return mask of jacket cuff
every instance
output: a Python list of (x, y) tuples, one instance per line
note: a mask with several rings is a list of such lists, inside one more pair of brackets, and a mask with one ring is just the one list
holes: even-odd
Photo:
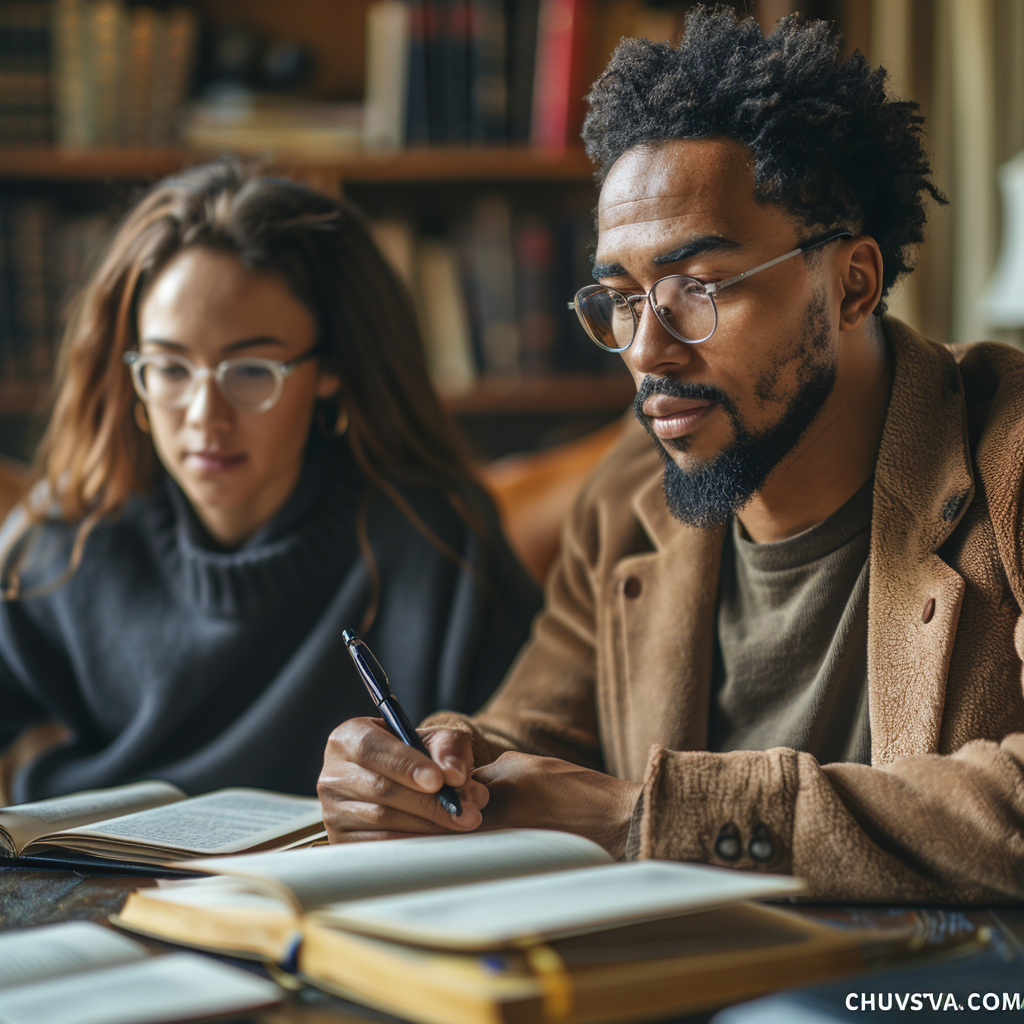
[(649, 758), (642, 792), (637, 846), (639, 859), (666, 859), (699, 862), (728, 867), (782, 873), (791, 873), (793, 820), (798, 781), (796, 752), (785, 748), (766, 751), (739, 751), (721, 754), (700, 751), (678, 752), (654, 745)]
[(420, 728), (448, 728), (469, 735), (471, 742), (475, 769), (491, 763), (495, 759), (496, 755), (487, 739), (471, 719), (464, 715), (454, 712), (442, 711), (429, 716), (420, 723)]

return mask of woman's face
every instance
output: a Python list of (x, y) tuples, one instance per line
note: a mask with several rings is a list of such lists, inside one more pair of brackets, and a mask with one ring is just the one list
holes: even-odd
[[(317, 358), (300, 363), (285, 379), (278, 402), (265, 412), (240, 412), (227, 401), (212, 376), (200, 383), (189, 405), (182, 408), (146, 406), (153, 440), (160, 461), (189, 498), (194, 510), (214, 538), (226, 546), (237, 546), (279, 511), (297, 483), (316, 399), (333, 396), (339, 388), (338, 377), (320, 372)], [(284, 363), (308, 353), (317, 340), (315, 317), (279, 276), (248, 270), (234, 255), (201, 248), (180, 251), (154, 280), (139, 303), (138, 326), (141, 353), (181, 355), (200, 368), (215, 369), (222, 360), (256, 356)]]

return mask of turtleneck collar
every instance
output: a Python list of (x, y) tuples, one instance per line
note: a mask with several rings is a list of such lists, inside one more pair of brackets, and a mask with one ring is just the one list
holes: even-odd
[(219, 545), (198, 518), (186, 496), (168, 474), (164, 478), (165, 506), (169, 519), (166, 532), (167, 554), (180, 563), (184, 599), (198, 605), (214, 617), (246, 617), (275, 608), (296, 587), (314, 586), (324, 573), (334, 574), (356, 557), (355, 514), (364, 481), (345, 442), (329, 441), (313, 435), (307, 445), (300, 480), (280, 510), (237, 549), (229, 550)]

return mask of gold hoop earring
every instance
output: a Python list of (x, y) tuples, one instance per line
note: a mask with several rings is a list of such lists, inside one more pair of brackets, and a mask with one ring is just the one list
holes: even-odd
[(151, 427), (148, 418), (147, 411), (144, 405), (141, 401), (137, 401), (134, 408), (134, 416), (136, 424), (141, 431), (146, 434), (151, 434)]
[(334, 437), (341, 437), (346, 433), (349, 427), (349, 414), (347, 409), (339, 403), (337, 403), (337, 415), (333, 430)]
[(342, 436), (347, 432), (349, 425), (349, 417), (347, 409), (336, 397), (333, 401), (329, 399), (320, 400), (317, 404), (315, 415), (316, 425), (321, 435), (329, 439), (334, 439)]

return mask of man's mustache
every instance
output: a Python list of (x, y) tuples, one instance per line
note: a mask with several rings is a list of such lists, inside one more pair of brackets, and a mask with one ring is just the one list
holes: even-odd
[(640, 384), (633, 405), (634, 414), (640, 423), (650, 432), (649, 418), (643, 411), (643, 404), (649, 397), (658, 394), (684, 399), (707, 401), (718, 404), (729, 413), (734, 412), (734, 404), (724, 391), (714, 385), (679, 381), (673, 378), (646, 375)]

